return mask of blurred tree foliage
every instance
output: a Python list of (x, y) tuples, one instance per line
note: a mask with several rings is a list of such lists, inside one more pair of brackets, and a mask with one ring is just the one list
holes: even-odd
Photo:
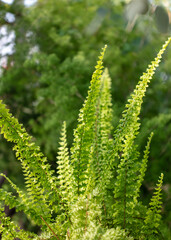
[[(10, 6), (0, 1), (0, 26), (6, 26), (8, 33), (14, 32), (15, 36), (13, 52), (7, 56), (7, 65), (3, 67), (0, 83), (0, 95), (10, 107), (14, 113), (34, 137), (52, 163), (56, 155), (59, 132), (63, 121), (66, 119), (70, 146), (72, 141), (72, 129), (75, 128), (78, 112), (86, 95), (88, 85), (99, 50), (107, 43), (108, 47), (105, 58), (105, 62), (109, 67), (110, 76), (113, 80), (112, 85), (112, 92), (115, 116), (112, 123), (116, 126), (128, 94), (133, 90), (140, 76), (147, 66), (157, 53), (170, 31), (169, 9), (159, 1), (141, 1), (141, 7), (139, 0), (126, 1), (102, 0), (38, 0), (36, 4), (31, 7), (24, 6), (23, 0), (14, 0)], [(164, 212), (167, 222), (171, 221), (169, 198), (171, 177), (169, 173), (171, 153), (171, 49), (165, 55), (165, 59), (156, 74), (143, 105), (142, 118), (142, 130), (138, 140), (143, 149), (150, 132), (154, 130), (155, 134), (153, 139), (147, 180), (144, 184), (144, 193), (149, 193), (161, 171), (165, 176), (165, 205)], [(1, 169), (8, 171), (15, 179), (20, 170), (9, 149), (9, 145), (1, 139), (0, 152)], [(6, 13), (12, 13), (15, 18), (11, 23), (7, 17)]]

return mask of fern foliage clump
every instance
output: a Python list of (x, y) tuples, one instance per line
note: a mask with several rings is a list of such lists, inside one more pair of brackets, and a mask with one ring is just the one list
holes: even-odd
[[(56, 239), (79, 240), (83, 239), (92, 240), (99, 239), (103, 240), (124, 239), (161, 239), (160, 227), (161, 219), (160, 211), (161, 209), (161, 191), (163, 179), (162, 173), (148, 208), (139, 200), (140, 188), (144, 179), (150, 150), (149, 151), (153, 133), (150, 135), (142, 158), (135, 141), (140, 129), (139, 116), (146, 90), (155, 71), (161, 59), (163, 53), (171, 39), (170, 37), (164, 45), (153, 62), (148, 67), (147, 71), (142, 76), (134, 91), (130, 97), (117, 127), (114, 131), (114, 135), (112, 138), (112, 108), (110, 90), (111, 84), (111, 80), (107, 69), (103, 70), (103, 57), (106, 50), (106, 46), (103, 48), (94, 71), (87, 97), (79, 114), (77, 127), (74, 131), (74, 139), (70, 152), (67, 146), (67, 142), (66, 123), (63, 124), (57, 158), (57, 167), (56, 172), (52, 171), (50, 166), (47, 160), (34, 143), (21, 124), (18, 123), (17, 119), (10, 114), (4, 103), (0, 100), (0, 122), (1, 132), (7, 140), (14, 144), (13, 148), (16, 154), (16, 158), (21, 162), (25, 181), (26, 191), (20, 189), (6, 176), (2, 174), (13, 188), (16, 193), (12, 194), (4, 189), (0, 189), (0, 231), (3, 240), (8, 239)], [(32, 222), (40, 226), (41, 232), (39, 235), (23, 230), (14, 222), (7, 217), (4, 212), (4, 205), (8, 205), (11, 208), (16, 207), (17, 211), (23, 211)]]

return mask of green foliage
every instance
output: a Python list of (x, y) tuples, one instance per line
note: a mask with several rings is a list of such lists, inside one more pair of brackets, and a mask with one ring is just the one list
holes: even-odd
[[(155, 192), (150, 203), (150, 207), (148, 210), (138, 198), (140, 190), (147, 166), (150, 145), (152, 134), (150, 136), (144, 152), (144, 156), (141, 161), (135, 140), (139, 132), (140, 123), (139, 118), (142, 102), (151, 79), (171, 38), (169, 38), (163, 46), (154, 60), (143, 75), (129, 99), (118, 126), (114, 132), (114, 140), (110, 139), (112, 127), (110, 122), (112, 117), (110, 89), (110, 79), (107, 70), (103, 71), (103, 57), (107, 46), (103, 48), (93, 74), (87, 97), (79, 114), (77, 127), (74, 132), (74, 139), (70, 155), (67, 147), (66, 134), (66, 123), (64, 122), (61, 133), (61, 137), (57, 160), (57, 173), (51, 170), (50, 166), (38, 147), (34, 143), (21, 124), (19, 124), (17, 119), (11, 115), (1, 100), (0, 103), (0, 122), (1, 132), (7, 140), (14, 144), (13, 149), (22, 166), (25, 182), (26, 192), (20, 190), (10, 179), (5, 177), (17, 193), (18, 197), (14, 196), (2, 189), (0, 195), (1, 210), (0, 215), (1, 219), (0, 230), (3, 239), (19, 238), (20, 239), (61, 239), (73, 240), (80, 239), (102, 239), (106, 240), (119, 239), (146, 239), (147, 234), (150, 239), (161, 239), (160, 226), (161, 190), (163, 179), (163, 173), (161, 176)], [(37, 235), (21, 230), (16, 224), (9, 220), (2, 211), (5, 203), (12, 207), (16, 207), (18, 211), (22, 211), (36, 224), (40, 226), (41, 230), (41, 234)], [(149, 228), (149, 223), (153, 220), (153, 224)]]
[[(10, 181), (11, 185), (12, 185), (19, 195), (19, 197), (25, 204), (29, 208), (25, 208), (26, 212), (29, 209), (29, 214), (34, 220), (36, 215), (40, 215), (44, 218), (48, 220), (51, 216), (50, 211), (48, 205), (53, 203), (57, 200), (56, 184), (49, 165), (47, 164), (47, 160), (39, 150), (39, 149), (34, 143), (30, 141), (31, 137), (27, 134), (24, 128), (18, 122), (16, 118), (12, 117), (8, 110), (6, 109), (5, 105), (1, 102), (1, 109), (0, 107), (1, 119), (0, 124), (1, 128), (1, 132), (8, 141), (15, 143), (14, 149), (16, 153), (16, 156), (20, 162), (23, 170), (23, 174), (25, 178), (25, 182), (27, 189), (27, 196), (22, 192)], [(37, 219), (39, 225), (42, 222), (41, 219)]]
[[(51, 162), (52, 168), (56, 170), (56, 150), (59, 146), (58, 141), (61, 125), (67, 119), (68, 146), (70, 149), (73, 139), (73, 134), (72, 130), (76, 128), (76, 121), (79, 110), (86, 96), (89, 82), (98, 50), (106, 43), (109, 48), (105, 55), (104, 63), (110, 68), (110, 75), (113, 80), (111, 90), (114, 104), (113, 109), (115, 113), (112, 117), (112, 125), (116, 128), (127, 97), (132, 91), (137, 81), (139, 76), (156, 53), (166, 36), (157, 30), (155, 20), (159, 23), (158, 27), (162, 30), (167, 28), (168, 24), (161, 10), (167, 4), (163, 1), (155, 0), (151, 2), (144, 0), (130, 1), (132, 11), (136, 14), (137, 7), (134, 7), (141, 2), (148, 2), (148, 10), (145, 15), (141, 15), (132, 23), (129, 18), (127, 23), (123, 15), (129, 5), (128, 0), (84, 0), (80, 1), (72, 0), (68, 1), (62, 0), (38, 0), (34, 6), (29, 7), (24, 5), (24, 0), (14, 0), (12, 4), (5, 4), (0, 0), (0, 25), (7, 30), (7, 36), (12, 33), (16, 36), (13, 40), (13, 51), (6, 55), (7, 62), (0, 71), (2, 76), (0, 80), (0, 95), (16, 118), (22, 123)], [(171, 128), (170, 120), (171, 98), (170, 90), (171, 86), (171, 51), (168, 49), (167, 56), (156, 73), (156, 80), (151, 83), (151, 87), (147, 92), (147, 101), (145, 98), (141, 115), (143, 129), (138, 137), (138, 145), (142, 154), (147, 139), (151, 132), (155, 133), (153, 138), (151, 154), (145, 181), (143, 185), (145, 199), (147, 203), (150, 194), (150, 190), (161, 171), (164, 173), (164, 220), (168, 223), (171, 219), (171, 213), (169, 197), (170, 191), (171, 174), (168, 174), (169, 169), (167, 165), (170, 160), (171, 150), (170, 144)], [(11, 149), (12, 144), (8, 143), (1, 137), (0, 153), (1, 171), (5, 173), (19, 185), (24, 188), (21, 166), (15, 160), (15, 156)], [(14, 17), (12, 22), (6, 17), (10, 12)], [(171, 11), (167, 6), (167, 12)], [(157, 14), (156, 8), (160, 10)], [(134, 17), (133, 13), (129, 16)]]
[(161, 194), (163, 179), (163, 175), (162, 173), (158, 181), (157, 187), (155, 188), (155, 192), (152, 198), (150, 203), (150, 207), (147, 211), (145, 220), (145, 224), (146, 234), (148, 235), (150, 233), (158, 233), (158, 227), (160, 226), (161, 216), (161, 214), (160, 216), (162, 202), (161, 201)]
[(27, 239), (35, 237), (33, 236), (35, 235), (31, 233), (27, 233), (26, 231), (24, 231), (17, 226), (16, 225), (16, 224), (11, 221), (10, 222), (10, 218), (5, 216), (5, 215), (2, 208), (0, 210), (0, 217), (1, 221), (0, 228), (0, 232), (3, 232), (3, 239), (6, 240), (19, 238), (22, 239)]
[(140, 164), (140, 173), (138, 177), (137, 186), (137, 190), (138, 190), (134, 195), (134, 199), (136, 202), (136, 200), (139, 195), (138, 193), (140, 189), (140, 185), (141, 186), (144, 179), (145, 173), (147, 169), (147, 165), (149, 154), (150, 144), (153, 136), (153, 132), (152, 132), (149, 138), (146, 146), (144, 151), (144, 155), (141, 163)]

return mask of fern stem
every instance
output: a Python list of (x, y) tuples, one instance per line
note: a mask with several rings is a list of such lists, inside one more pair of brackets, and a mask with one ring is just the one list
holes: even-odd
[(49, 225), (43, 218), (44, 217), (40, 216), (41, 218), (50, 230), (56, 238), (56, 239), (61, 240), (59, 238), (52, 229)]
[(70, 240), (70, 233), (68, 229), (67, 231), (67, 236), (69, 240)]

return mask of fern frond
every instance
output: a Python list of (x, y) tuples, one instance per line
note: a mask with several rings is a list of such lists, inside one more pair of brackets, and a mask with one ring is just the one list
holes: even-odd
[(111, 122), (112, 118), (112, 113), (111, 92), (110, 94), (111, 86), (111, 80), (107, 69), (105, 69), (101, 78), (101, 84), (98, 101), (96, 111), (96, 116), (94, 130), (95, 128), (95, 138), (93, 144), (92, 142), (91, 154), (89, 158), (88, 171), (87, 169), (88, 173), (89, 182), (87, 186), (87, 190), (86, 191), (90, 190), (90, 183), (91, 185), (91, 190), (93, 190), (99, 183), (101, 190), (106, 188), (106, 181), (110, 178), (110, 174), (108, 166), (109, 150), (109, 144), (111, 147), (113, 142), (110, 138), (110, 136), (112, 128)]
[(154, 233), (157, 234), (159, 233), (159, 229), (161, 218), (161, 210), (162, 202), (161, 193), (163, 181), (163, 173), (161, 173), (161, 175), (159, 178), (158, 183), (152, 198), (149, 204), (150, 206), (150, 207), (147, 211), (145, 221), (144, 220), (145, 225), (144, 227), (146, 231), (147, 234), (149, 235)]
[(137, 177), (136, 158), (132, 157), (135, 155), (134, 142), (135, 139), (140, 127), (139, 118), (141, 107), (146, 90), (155, 70), (159, 63), (163, 53), (165, 49), (171, 40), (170, 37), (163, 46), (155, 59), (140, 79), (141, 79), (136, 87), (136, 88), (128, 101), (128, 104), (126, 104), (126, 108), (123, 112), (122, 118), (114, 134), (114, 145), (113, 152), (111, 156), (112, 165), (115, 166), (117, 162), (115, 162), (116, 157), (121, 160), (116, 171), (116, 180), (114, 186), (114, 196), (115, 202), (113, 206), (114, 210), (114, 224), (121, 225), (125, 228), (128, 222), (130, 224), (133, 220), (131, 216), (133, 216), (136, 204), (134, 196), (134, 191), (138, 193), (140, 186), (138, 185), (134, 185), (134, 181), (140, 184), (144, 175), (145, 167), (145, 163), (148, 153), (148, 149), (147, 149), (144, 162), (143, 163), (144, 165), (140, 171), (142, 171), (140, 176), (141, 180)]
[(67, 147), (66, 132), (66, 122), (64, 122), (62, 128), (60, 141), (60, 145), (58, 153), (57, 160), (58, 168), (57, 166), (58, 172), (58, 176), (60, 188), (61, 195), (63, 200), (66, 201), (69, 205), (69, 202), (74, 200), (75, 191), (73, 171), (72, 167), (69, 160), (69, 152)]
[(42, 224), (42, 221), (40, 216), (45, 214), (45, 212), (41, 210), (43, 209), (41, 208), (43, 207), (40, 202), (38, 208), (37, 202), (33, 201), (32, 197), (31, 197), (19, 189), (8, 177), (3, 174), (0, 174), (2, 176), (10, 183), (11, 187), (15, 190), (18, 195), (18, 198), (3, 190), (4, 189), (0, 189), (0, 200), (4, 202), (4, 203), (12, 208), (12, 207), (16, 207), (17, 211), (18, 211), (22, 210), (25, 214), (37, 224)]
[(69, 157), (69, 152), (67, 147), (66, 128), (66, 122), (64, 122), (62, 128), (61, 132), (61, 136), (59, 145), (60, 145), (58, 152), (57, 161), (57, 168), (58, 180), (59, 192), (61, 197), (60, 206), (60, 214), (58, 214), (55, 220), (54, 227), (60, 236), (65, 236), (68, 226), (69, 228), (70, 220), (70, 215), (71, 203), (72, 205), (75, 200), (76, 196), (76, 190), (75, 181), (72, 168)]
[(97, 107), (99, 96), (101, 83), (101, 79), (103, 66), (103, 58), (106, 47), (106, 45), (102, 50), (101, 55), (98, 62), (97, 63), (96, 69), (93, 74), (90, 87), (88, 92), (88, 96), (85, 101), (83, 105), (83, 107), (80, 111), (78, 121), (79, 122), (77, 127), (75, 131), (74, 132), (74, 138), (73, 145), (71, 149), (71, 159), (73, 167), (75, 180), (76, 180), (77, 192), (78, 196), (81, 193), (85, 192), (86, 185), (88, 177), (87, 174), (87, 167), (91, 150), (91, 147), (94, 142), (95, 136), (95, 124), (97, 112)]
[[(93, 226), (95, 232), (96, 226), (101, 226), (100, 222), (101, 212), (101, 207), (96, 200), (96, 196), (97, 192), (94, 192), (85, 197), (84, 195), (79, 196), (77, 202), (74, 203), (72, 207), (71, 221), (72, 223), (70, 230), (69, 228), (69, 233), (70, 239), (84, 239), (85, 236), (89, 235), (88, 230), (92, 229)], [(93, 235), (94, 235), (94, 233), (90, 233)]]
[(29, 232), (27, 232), (21, 229), (17, 226), (16, 226), (14, 222), (11, 221), (9, 217), (6, 217), (4, 212), (2, 208), (0, 206), (0, 232), (2, 236), (1, 235), (2, 240), (17, 239), (22, 239), (27, 240), (34, 239), (32, 238), (37, 235), (34, 234)]
[(122, 156), (117, 170), (116, 169), (117, 174), (116, 179), (114, 185), (114, 201), (113, 208), (114, 224), (117, 226), (121, 226), (125, 229), (132, 221), (132, 216), (134, 215), (134, 211), (135, 205), (133, 201), (134, 197), (134, 192), (136, 188), (135, 185), (136, 180), (137, 182), (137, 162), (139, 154), (136, 149), (137, 145), (133, 146), (134, 142), (134, 139), (129, 136), (124, 140)]
[(127, 137), (129, 132), (129, 134), (135, 139), (138, 133), (140, 125), (139, 120), (139, 116), (141, 108), (141, 106), (143, 102), (143, 97), (145, 96), (146, 90), (155, 72), (157, 66), (158, 67), (162, 57), (162, 55), (167, 47), (171, 40), (171, 38), (168, 38), (168, 39), (165, 43), (162, 48), (157, 55), (157, 56), (154, 61), (153, 60), (149, 66), (148, 66), (147, 70), (140, 78), (140, 80), (135, 89), (131, 97), (126, 105), (126, 109), (123, 112), (122, 117), (116, 130), (114, 134), (114, 146), (113, 153), (111, 156), (111, 164), (115, 164), (115, 157), (120, 158), (120, 156), (119, 156), (122, 151), (122, 144)]
[(105, 145), (106, 143), (106, 138), (110, 138), (109, 137), (113, 128), (112, 123), (111, 125), (112, 117), (112, 112), (113, 114), (112, 108), (112, 104), (111, 87), (111, 79), (107, 68), (105, 68), (104, 72), (101, 78), (101, 84), (100, 101), (100, 113), (101, 117), (100, 118), (101, 133), (102, 137), (104, 132), (105, 136)]
[(54, 180), (53, 173), (50, 169), (50, 167), (46, 159), (40, 151), (38, 147), (32, 142), (31, 143), (31, 138), (26, 132), (22, 125), (18, 123), (17, 119), (13, 117), (6, 108), (5, 104), (0, 101), (0, 122), (1, 132), (8, 141), (15, 143), (14, 149), (16, 152), (16, 156), (21, 163), (24, 175), (28, 194), (34, 203), (38, 202), (41, 209), (42, 207), (42, 214), (46, 220), (51, 217), (49, 206), (49, 202), (54, 202), (58, 200), (58, 194), (56, 191), (56, 185), (54, 184)]
[(145, 174), (147, 167), (148, 158), (150, 150), (150, 144), (153, 136), (153, 132), (152, 132), (149, 137), (148, 140), (146, 147), (145, 147), (143, 159), (139, 166), (139, 173), (137, 182), (135, 184), (134, 199), (135, 204), (137, 203), (137, 199), (139, 195), (140, 189), (141, 186), (144, 179)]

